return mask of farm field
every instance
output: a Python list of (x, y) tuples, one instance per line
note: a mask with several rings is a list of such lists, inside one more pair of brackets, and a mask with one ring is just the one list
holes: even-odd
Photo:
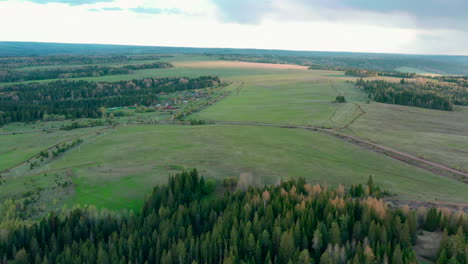
[(5, 170), (32, 157), (42, 151), (54, 145), (72, 138), (95, 132), (96, 131), (103, 128), (101, 127), (93, 127), (89, 128), (86, 128), (69, 131), (58, 130), (51, 132), (36, 132), (20, 134), (4, 135), (0, 135), (1, 144), (0, 145), (0, 153), (1, 157), (0, 162), (0, 171)]
[(468, 107), (458, 106), (451, 112), (395, 105), (376, 103), (362, 104), (362, 109), (366, 112), (349, 127), (348, 133), (355, 136), (398, 149), (425, 159), (445, 164), (453, 168), (467, 172), (468, 168)]
[[(299, 129), (227, 125), (182, 126), (172, 125), (142, 126), (122, 126), (136, 121), (169, 120), (169, 113), (149, 112), (115, 119), (121, 126), (82, 144), (79, 151), (73, 149), (42, 166), (31, 171), (21, 168), (12, 172), (9, 176), (20, 173), (20, 177), (12, 177), (0, 187), (1, 199), (11, 196), (18, 197), (32, 190), (41, 189), (41, 207), (48, 208), (62, 205), (89, 204), (111, 209), (138, 209), (143, 198), (154, 185), (165, 183), (169, 175), (188, 168), (198, 168), (205, 177), (218, 180), (228, 176), (251, 175), (255, 184), (271, 184), (290, 177), (304, 177), (310, 182), (330, 185), (364, 183), (369, 175), (373, 175), (379, 185), (397, 195), (401, 200), (467, 202), (468, 188), (464, 184), (423, 170), (325, 134)], [(218, 75), (225, 81), (233, 83), (224, 89), (230, 93), (227, 97), (191, 115), (186, 119), (305, 125), (334, 129), (461, 170), (466, 170), (466, 136), (466, 109), (458, 106), (454, 112), (448, 112), (366, 102), (368, 96), (347, 81), (355, 81), (355, 77), (344, 76), (340, 71), (308, 70), (303, 67), (287, 65), (218, 61), (212, 57), (183, 55), (173, 60), (174, 68), (135, 71), (134, 74), (84, 78), (93, 81), (111, 81), (153, 77)], [(60, 141), (91, 132), (99, 127), (47, 133), (41, 132), (2, 136), (10, 142), (1, 146), (0, 153), (7, 155), (0, 167), (5, 169)], [(33, 124), (11, 124), (4, 127), (2, 133), (50, 127), (50, 122)], [(345, 95), (346, 103), (334, 103), (336, 95)], [(62, 182), (73, 182), (65, 188), (59, 186)]]
[(299, 124), (326, 127), (343, 127), (361, 112), (351, 103), (342, 104), (333, 102), (337, 95), (343, 95), (351, 102), (363, 102), (366, 98), (364, 94), (348, 83), (331, 79), (323, 76), (323, 71), (316, 72), (310, 71), (302, 74), (266, 76), (247, 77), (242, 79), (246, 82), (239, 91), (233, 91), (231, 96), (198, 114), (194, 116), (201, 119), (213, 120), (289, 124)]
[[(271, 64), (253, 63), (227, 62), (225, 61), (213, 61), (214, 57), (203, 56), (206, 60), (211, 59), (208, 61), (191, 61), (194, 60), (200, 60), (202, 56), (195, 57), (189, 56), (180, 56), (174, 62), (173, 58), (163, 58), (166, 60), (160, 60), (170, 62), (176, 67), (167, 68), (135, 70), (132, 74), (110, 75), (95, 77), (74, 78), (70, 80), (104, 81), (116, 81), (138, 79), (150, 77), (158, 78), (169, 77), (196, 77), (209, 75), (223, 77), (233, 77), (238, 78), (244, 76), (287, 74), (291, 73), (291, 68), (295, 68), (295, 71), (305, 72), (309, 71), (304, 66), (290, 65), (282, 65), (279, 68), (277, 64)], [(0, 86), (22, 83), (40, 82), (48, 82), (57, 80), (59, 79), (47, 79), (49, 80), (28, 81), (22, 82), (0, 83)], [(125, 64), (113, 64), (113, 66), (121, 66)], [(70, 67), (80, 65), (67, 65)]]
[[(83, 142), (80, 151), (72, 150), (64, 156), (50, 163), (48, 174), (69, 172), (75, 186), (75, 193), (67, 203), (71, 204), (90, 204), (111, 209), (128, 208), (136, 208), (141, 199), (154, 185), (166, 182), (168, 175), (184, 168), (198, 168), (202, 174), (209, 178), (220, 180), (227, 176), (238, 176), (243, 173), (252, 175), (256, 184), (275, 184), (281, 179), (303, 176), (311, 183), (320, 183), (335, 186), (340, 183), (349, 184), (366, 181), (368, 175), (374, 175), (376, 181), (384, 188), (398, 195), (399, 199), (424, 200), (437, 200), (461, 202), (468, 200), (467, 187), (456, 181), (436, 175), (342, 141), (331, 136), (301, 129), (289, 129), (265, 127), (218, 125), (192, 126), (160, 125), (158, 126), (130, 126), (118, 128), (88, 144)], [(35, 173), (41, 174), (46, 172), (44, 168)]]

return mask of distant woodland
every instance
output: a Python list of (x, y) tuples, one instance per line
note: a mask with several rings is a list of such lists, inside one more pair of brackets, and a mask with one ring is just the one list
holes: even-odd
[(417, 77), (417, 74), (415, 73), (392, 72), (382, 72), (370, 70), (362, 69), (348, 69), (345, 71), (345, 75), (360, 77), (371, 77), (384, 76), (402, 78), (412, 78)]
[(293, 56), (271, 55), (254, 55), (232, 54), (217, 56), (223, 60), (234, 60), (265, 63), (294, 64), (308, 66), (312, 69), (343, 70), (354, 69), (368, 69), (372, 71), (389, 72), (395, 72), (395, 69), (402, 66), (402, 65), (428, 71), (438, 74), (445, 74), (468, 75), (468, 66), (448, 59), (434, 58), (423, 56), (413, 56), (373, 54), (345, 53), (333, 53), (329, 54), (325, 53), (321, 54), (317, 52), (309, 56)]
[(398, 83), (383, 81), (384, 80), (365, 81), (361, 78), (355, 84), (369, 94), (369, 98), (371, 98), (378, 102), (403, 105), (414, 106), (418, 107), (449, 111), (453, 110), (453, 104), (462, 105), (468, 105), (468, 89), (464, 87), (438, 82), (427, 81), (425, 80), (410, 82), (403, 79)]
[(11, 202), (0, 216), (0, 223), (9, 223), (9, 229), (0, 233), (0, 263), (152, 263), (224, 263), (296, 263), (303, 264), (320, 263), (324, 264), (341, 263), (359, 264), (364, 263), (416, 263), (416, 256), (411, 246), (415, 244), (419, 230), (442, 232), (442, 240), (437, 256), (437, 263), (466, 263), (465, 247), (467, 240), (468, 222), (461, 213), (444, 212), (432, 209), (413, 211), (408, 208), (390, 210), (379, 197), (383, 194), (370, 177), (366, 185), (353, 185), (347, 192), (342, 185), (337, 189), (329, 189), (323, 186), (306, 184), (303, 179), (288, 181), (275, 186), (263, 187), (247, 187), (232, 191), (225, 189), (224, 195), (216, 193), (214, 183), (205, 180), (195, 170), (175, 175), (169, 179), (168, 184), (156, 187), (145, 201), (141, 212), (131, 215), (97, 211), (91, 208), (80, 208), (58, 214), (52, 213), (38, 222), (25, 224), (13, 218), (20, 205)]
[(149, 69), (166, 68), (173, 67), (172, 64), (164, 62), (156, 62), (156, 63), (129, 65), (119, 67), (101, 66), (66, 67), (29, 70), (0, 70), (0, 82), (17, 82), (34, 80), (57, 79), (88, 77), (96, 77), (108, 75), (129, 74), (134, 70)]
[[(95, 64), (126, 63), (131, 61), (150, 60), (158, 60), (162, 57), (159, 55), (135, 55), (131, 56), (123, 55), (52, 55), (50, 56), (43, 56), (21, 57), (0, 57), (0, 69), (18, 68), (34, 66), (69, 65), (91, 64)], [(167, 57), (168, 55), (163, 56)]]
[(0, 88), (0, 124), (12, 122), (41, 120), (46, 115), (60, 115), (66, 118), (95, 118), (100, 117), (101, 113), (99, 109), (102, 107), (107, 108), (121, 106), (141, 105), (148, 106), (159, 103), (159, 93), (171, 93), (177, 91), (198, 89), (217, 86), (221, 84), (219, 77), (209, 76), (196, 78), (147, 78), (138, 80), (109, 82), (98, 82), (63, 80), (44, 83), (17, 84), (6, 86)]

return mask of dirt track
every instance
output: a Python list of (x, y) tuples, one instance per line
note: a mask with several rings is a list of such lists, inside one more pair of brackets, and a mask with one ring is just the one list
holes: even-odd
[(427, 170), (440, 175), (450, 177), (467, 184), (468, 177), (468, 173), (456, 170), (440, 164), (422, 159), (415, 156), (404, 153), (372, 142), (341, 133), (331, 129), (325, 129), (317, 127), (302, 125), (278, 124), (267, 123), (245, 122), (215, 121), (212, 121), (212, 123), (220, 124), (241, 125), (262, 126), (266, 126), (286, 128), (301, 128), (330, 134), (366, 148), (386, 155), (393, 158)]

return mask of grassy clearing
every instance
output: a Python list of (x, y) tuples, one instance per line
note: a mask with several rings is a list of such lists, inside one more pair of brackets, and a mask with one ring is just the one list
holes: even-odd
[(401, 199), (463, 201), (468, 199), (468, 188), (453, 180), (435, 175), (389, 158), (360, 148), (327, 135), (300, 129), (287, 129), (264, 127), (217, 125), (204, 126), (133, 126), (121, 127), (105, 136), (97, 138), (91, 143), (84, 143), (79, 151), (74, 150), (50, 164), (51, 174), (70, 170), (76, 189), (75, 194), (67, 204), (91, 204), (112, 209), (137, 208), (140, 200), (155, 185), (166, 181), (168, 175), (183, 168), (198, 168), (206, 177), (218, 179), (250, 172), (261, 184), (271, 184), (287, 178), (303, 176), (310, 182), (336, 185), (340, 183), (349, 184), (366, 181), (368, 175), (375, 175), (376, 181), (385, 188), (400, 195)]
[(350, 127), (351, 131), (348, 132), (358, 136), (428, 160), (438, 162), (449, 166), (459, 170), (468, 171), (468, 107), (456, 107), (455, 111), (451, 112), (395, 105), (375, 103), (363, 104), (362, 107), (366, 113), (353, 123)]

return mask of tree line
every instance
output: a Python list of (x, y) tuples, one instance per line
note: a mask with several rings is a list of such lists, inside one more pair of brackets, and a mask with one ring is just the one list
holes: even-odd
[(398, 83), (383, 81), (384, 80), (364, 81), (361, 77), (356, 83), (356, 85), (369, 94), (369, 98), (371, 98), (378, 102), (411, 106), (426, 108), (449, 111), (453, 111), (453, 103), (460, 104), (468, 103), (468, 92), (464, 93), (460, 93), (455, 89), (448, 89), (450, 88), (437, 83), (427, 82), (428, 83), (408, 82), (403, 79)]
[(162, 57), (172, 57), (168, 55), (161, 55), (143, 54), (141, 55), (135, 55), (131, 56), (121, 55), (59, 55), (43, 56), (21, 57), (0, 57), (0, 69), (2, 68), (6, 69), (27, 67), (32, 66), (75, 65), (94, 64), (124, 63), (132, 61), (151, 60), (158, 60)]
[(63, 116), (68, 119), (75, 118), (98, 118), (101, 114), (98, 108), (106, 108), (122, 106), (139, 105), (149, 106), (159, 103), (159, 93), (172, 93), (177, 91), (216, 87), (221, 83), (219, 77), (213, 76), (203, 76), (196, 78), (149, 78), (127, 81), (105, 82), (92, 82), (81, 80), (62, 80), (44, 83), (17, 84), (6, 86), (0, 88), (0, 125), (4, 123), (41, 120), (45, 116), (49, 119), (55, 116)]
[(271, 55), (273, 54), (257, 55), (233, 54), (216, 55), (222, 60), (237, 61), (244, 61), (264, 63), (293, 64), (308, 66), (312, 69), (321, 69), (345, 71), (349, 69), (366, 69), (381, 72), (395, 72), (395, 68), (405, 66), (433, 72), (437, 74), (445, 74), (468, 75), (468, 66), (446, 60), (440, 60), (433, 58), (402, 55), (396, 55), (360, 54), (353, 54), (322, 52), (312, 52), (316, 54), (305, 56)]
[(414, 78), (418, 76), (416, 73), (393, 72), (379, 71), (364, 69), (348, 69), (345, 71), (345, 75), (353, 76), (358, 77), (371, 77), (384, 76), (400, 78)]
[(88, 77), (98, 77), (108, 75), (131, 74), (133, 70), (165, 68), (173, 67), (172, 64), (165, 62), (153, 62), (155, 63), (131, 65), (125, 65), (120, 67), (102, 66), (101, 65), (97, 66), (69, 67), (30, 70), (0, 70), (0, 82), (17, 82), (34, 80), (57, 79)]
[(455, 84), (463, 87), (468, 88), (468, 76), (431, 76), (427, 78), (429, 78), (437, 80), (442, 82), (446, 82)]
[(146, 199), (140, 212), (130, 215), (100, 211), (88, 208), (78, 208), (58, 214), (52, 213), (41, 220), (27, 225), (19, 224), (10, 226), (0, 237), (0, 263), (136, 263), (217, 263), (297, 263), (301, 264), (324, 263), (383, 263), (396, 264), (417, 262), (412, 246), (416, 240), (418, 230), (442, 231), (444, 235), (437, 263), (466, 264), (465, 245), (467, 241), (468, 222), (464, 214), (440, 211), (435, 209), (416, 212), (408, 208), (398, 209), (388, 208), (383, 201), (373, 196), (371, 178), (362, 196), (356, 199), (341, 186), (335, 190), (319, 185), (309, 185), (302, 179), (286, 181), (275, 186), (249, 187), (245, 190), (227, 191), (222, 195), (216, 193), (214, 187), (194, 170), (170, 177), (166, 185), (157, 186)]

